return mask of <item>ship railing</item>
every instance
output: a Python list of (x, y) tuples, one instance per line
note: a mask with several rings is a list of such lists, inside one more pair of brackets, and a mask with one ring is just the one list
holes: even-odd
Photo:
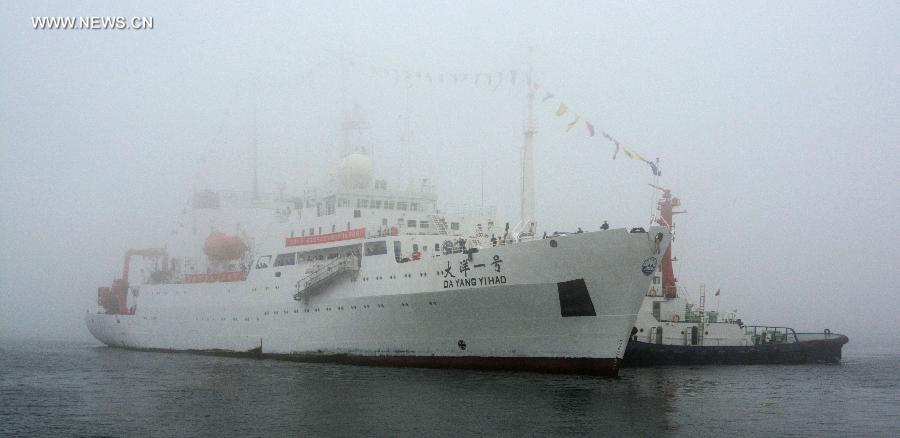
[(796, 333), (791, 327), (773, 326), (744, 326), (745, 334), (751, 336), (754, 345), (769, 344), (778, 344), (793, 343), (800, 342)]
[(324, 264), (312, 267), (306, 272), (310, 275), (299, 280), (296, 284), (294, 299), (298, 301), (305, 299), (317, 288), (324, 285), (328, 281), (333, 279), (339, 275), (348, 272), (357, 272), (360, 268), (360, 258), (355, 254), (338, 257)]

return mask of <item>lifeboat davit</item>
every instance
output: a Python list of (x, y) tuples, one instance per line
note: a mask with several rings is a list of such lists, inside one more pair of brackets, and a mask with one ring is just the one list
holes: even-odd
[(232, 260), (240, 258), (247, 249), (246, 244), (239, 237), (218, 232), (212, 232), (206, 240), (203, 249), (204, 253), (211, 259), (218, 260)]

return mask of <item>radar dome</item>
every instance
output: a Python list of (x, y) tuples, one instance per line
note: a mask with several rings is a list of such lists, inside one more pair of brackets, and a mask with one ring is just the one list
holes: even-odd
[(371, 161), (365, 154), (359, 153), (354, 153), (346, 156), (341, 161), (338, 172), (339, 179), (344, 187), (354, 189), (364, 189), (369, 187), (372, 179), (372, 166)]

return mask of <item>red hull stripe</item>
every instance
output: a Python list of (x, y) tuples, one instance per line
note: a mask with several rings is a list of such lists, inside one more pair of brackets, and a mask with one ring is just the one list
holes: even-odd
[(296, 237), (290, 237), (285, 239), (285, 246), (294, 246), (316, 244), (347, 240), (363, 238), (365, 237), (365, 227), (356, 229), (338, 232), (310, 236)]
[(245, 281), (247, 273), (243, 272), (225, 272), (227, 273), (211, 274), (184, 274), (184, 283), (196, 283), (219, 282), (226, 282)]

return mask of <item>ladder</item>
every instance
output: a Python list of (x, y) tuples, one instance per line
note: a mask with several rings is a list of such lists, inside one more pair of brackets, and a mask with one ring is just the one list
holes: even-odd
[(448, 235), (447, 228), (447, 224), (445, 218), (441, 216), (432, 214), (428, 216), (431, 221), (435, 227), (438, 231), (440, 235)]
[(347, 272), (358, 272), (360, 268), (360, 263), (359, 256), (354, 255), (335, 258), (324, 265), (317, 265), (310, 268), (307, 272), (308, 276), (299, 280), (296, 284), (295, 290), (294, 299), (298, 301), (305, 300), (318, 288), (325, 285), (330, 281)]

